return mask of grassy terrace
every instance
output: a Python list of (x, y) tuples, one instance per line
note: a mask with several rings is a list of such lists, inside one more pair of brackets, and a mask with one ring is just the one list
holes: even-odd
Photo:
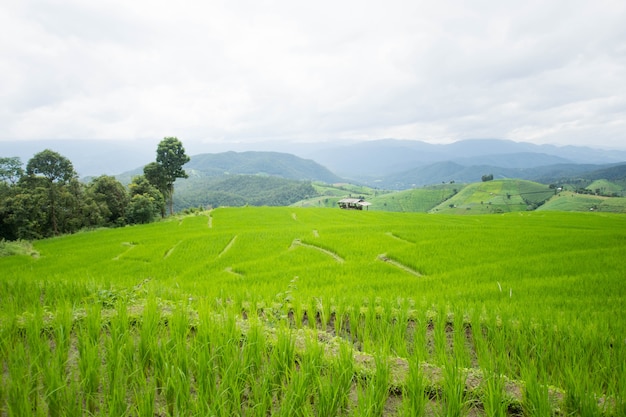
[(600, 213), (525, 212), (486, 216), (456, 216), (306, 208), (221, 208), (223, 209), (148, 225), (94, 231), (40, 241), (17, 255), (0, 258), (0, 359), (3, 369), (0, 387), (0, 415), (433, 415), (626, 415), (626, 288), (626, 216)]

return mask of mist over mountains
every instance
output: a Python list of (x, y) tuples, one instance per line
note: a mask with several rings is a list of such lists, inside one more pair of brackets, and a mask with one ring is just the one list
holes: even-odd
[[(383, 139), (371, 141), (357, 142), (340, 141), (302, 144), (279, 142), (201, 144), (195, 142), (183, 143), (191, 160), (186, 168), (209, 176), (235, 174), (279, 176), (297, 180), (314, 180), (327, 182), (348, 181), (384, 188), (399, 189), (451, 181), (462, 182), (480, 181), (482, 174), (493, 174), (495, 178), (516, 178), (536, 180), (569, 176), (610, 167), (626, 161), (626, 151), (597, 149), (588, 147), (543, 145), (495, 139), (474, 139), (445, 144), (430, 144), (423, 141)], [(55, 141), (0, 142), (0, 156), (19, 156), (24, 164), (36, 153), (47, 148), (54, 150), (69, 158), (80, 176), (115, 175), (131, 172), (140, 173), (143, 166), (154, 160), (157, 142), (86, 140), (59, 140)]]
[(440, 162), (452, 162), (466, 167), (484, 165), (508, 168), (531, 168), (541, 166), (560, 164), (608, 164), (626, 161), (626, 151), (594, 149), (588, 147), (543, 145), (495, 139), (472, 139), (446, 144), (431, 144), (419, 141), (386, 139), (330, 148), (311, 153), (310, 157), (339, 175), (348, 176), (354, 175), (371, 177), (387, 175), (426, 166)]

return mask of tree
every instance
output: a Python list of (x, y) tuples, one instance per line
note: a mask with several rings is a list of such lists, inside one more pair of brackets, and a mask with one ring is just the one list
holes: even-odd
[(77, 177), (77, 175), (70, 160), (51, 150), (47, 149), (36, 154), (28, 161), (26, 169), (26, 174), (30, 176), (42, 176), (50, 181), (63, 184), (68, 182), (73, 178)]
[(123, 225), (125, 214), (129, 199), (126, 189), (118, 180), (111, 176), (103, 175), (92, 180), (88, 188), (88, 195), (93, 199), (100, 210), (104, 219), (106, 219), (106, 225)]
[(187, 178), (188, 176), (182, 167), (191, 159), (186, 154), (182, 143), (175, 137), (166, 137), (158, 144), (156, 163), (151, 163), (144, 167), (144, 173), (147, 179), (158, 189), (159, 189), (168, 202), (170, 214), (173, 214), (173, 203), (174, 183), (177, 178)]
[(484, 175), (481, 177), (482, 181), (483, 182), (492, 181), (494, 177), (493, 178), (493, 174), (487, 174), (489, 175)]
[(70, 182), (73, 179), (77, 178), (77, 175), (70, 160), (51, 150), (47, 149), (34, 155), (28, 162), (26, 168), (26, 174), (31, 178), (31, 182), (36, 183), (38, 178), (44, 179), (48, 190), (49, 198), (48, 210), (49, 220), (54, 234), (59, 234), (58, 222), (57, 203), (59, 192), (59, 188)]
[[(165, 179), (164, 172), (162, 166), (155, 162), (151, 162), (144, 167), (144, 175), (140, 178), (143, 178), (154, 188), (159, 191), (159, 192), (165, 200), (168, 190), (168, 185)], [(164, 203), (160, 208), (162, 218), (165, 217), (165, 213), (166, 207)]]
[(160, 212), (163, 217), (165, 208), (165, 202), (161, 192), (147, 180), (146, 176), (135, 176), (129, 186), (131, 197), (126, 216), (129, 223), (150, 223)]
[(24, 173), (21, 160), (19, 157), (0, 157), (0, 180), (9, 182), (14, 185), (20, 177), (22, 177)]
[(128, 209), (127, 216), (129, 223), (138, 224), (143, 224), (151, 222), (159, 212), (158, 204), (155, 199), (147, 194), (136, 194), (131, 198)]
[(32, 190), (19, 186), (7, 187), (0, 199), (0, 239), (14, 240), (21, 239), (36, 239), (44, 237), (49, 233), (48, 216), (46, 211), (41, 208), (47, 207), (47, 203), (49, 196), (47, 191), (43, 188), (37, 188)]

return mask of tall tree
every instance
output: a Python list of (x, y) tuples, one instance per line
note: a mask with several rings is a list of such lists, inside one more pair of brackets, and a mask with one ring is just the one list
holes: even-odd
[[(164, 218), (166, 214), (166, 204), (165, 199), (167, 199), (168, 192), (169, 188), (164, 176), (162, 166), (155, 162), (151, 162), (144, 167), (144, 174), (141, 178), (145, 179), (152, 187), (159, 191), (163, 198), (163, 203), (160, 207), (160, 213), (162, 218)], [(131, 198), (136, 194), (144, 194), (142, 193), (131, 193)]]
[(188, 176), (183, 167), (190, 159), (186, 154), (183, 146), (179, 139), (175, 137), (165, 137), (158, 145), (157, 152), (156, 165), (152, 163), (147, 165), (144, 169), (144, 174), (149, 181), (162, 192), (168, 203), (170, 214), (173, 214), (173, 203), (174, 183), (177, 178), (187, 178)]
[(26, 174), (33, 179), (41, 178), (44, 179), (49, 193), (49, 218), (53, 233), (58, 234), (59, 232), (58, 225), (57, 202), (60, 188), (77, 177), (77, 175), (70, 160), (49, 149), (47, 149), (34, 155), (28, 162), (26, 168)]

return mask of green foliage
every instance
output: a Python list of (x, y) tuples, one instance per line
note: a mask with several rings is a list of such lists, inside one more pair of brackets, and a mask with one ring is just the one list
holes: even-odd
[(143, 177), (137, 178), (129, 187), (133, 200), (129, 198), (127, 189), (113, 177), (105, 176), (96, 177), (87, 185), (78, 181), (70, 161), (52, 150), (46, 150), (35, 155), (28, 163), (26, 173), (16, 181), (10, 175), (21, 174), (17, 158), (4, 158), (7, 165), (5, 178), (9, 178), (10, 184), (4, 181), (0, 182), (0, 239), (16, 240), (21, 239), (38, 239), (60, 234), (73, 233), (85, 228), (92, 228), (104, 226), (119, 226), (127, 223), (145, 223), (153, 220), (165, 207), (163, 195)]
[(183, 209), (189, 207), (210, 207), (251, 205), (256, 206), (287, 206), (317, 193), (309, 182), (289, 180), (277, 177), (245, 175), (235, 175), (214, 179), (205, 177), (189, 179), (177, 186), (176, 191), (178, 196), (177, 209)]
[(187, 178), (187, 175), (183, 167), (190, 159), (186, 154), (182, 143), (175, 137), (166, 137), (158, 144), (156, 161), (147, 165), (144, 169), (144, 174), (148, 181), (158, 189), (166, 198), (169, 203), (170, 210), (170, 214), (173, 215), (173, 204), (174, 182), (179, 178)]
[(24, 186), (16, 185), (9, 187), (1, 187), (3, 192), (0, 201), (0, 238), (11, 240), (24, 239), (36, 239), (51, 235), (51, 231), (48, 222), (47, 210), (49, 194), (44, 187), (35, 186), (31, 188)]
[[(41, 177), (47, 180), (43, 185), (48, 191), (46, 206), (47, 221), (53, 234), (58, 234), (73, 230), (77, 227), (74, 210), (77, 208), (77, 202), (72, 200), (78, 197), (78, 186), (76, 186), (76, 179), (77, 175), (70, 161), (56, 152), (47, 149), (34, 155), (28, 162), (26, 168), (26, 174), (31, 178), (30, 183), (37, 183), (37, 178)], [(68, 183), (70, 187), (65, 187)]]
[(35, 257), (38, 256), (38, 252), (34, 250), (31, 242), (22, 240), (15, 241), (11, 242), (4, 240), (0, 240), (0, 257), (3, 257), (17, 255), (26, 255)]
[(8, 182), (14, 185), (24, 173), (21, 160), (19, 157), (0, 157), (0, 181)]
[(34, 155), (28, 162), (26, 168), (26, 174), (30, 176), (42, 176), (51, 182), (66, 183), (77, 176), (72, 164), (69, 160), (58, 153), (48, 149), (45, 150)]
[(156, 163), (162, 168), (163, 172), (162, 174), (167, 184), (172, 184), (179, 178), (187, 178), (187, 175), (183, 167), (190, 159), (186, 154), (182, 143), (175, 137), (165, 137), (159, 144), (157, 148), (157, 154)]
[(93, 200), (99, 209), (100, 213), (104, 220), (104, 224), (108, 226), (121, 225), (125, 223), (126, 209), (129, 203), (127, 189), (118, 181), (114, 177), (103, 175), (92, 180), (87, 189), (87, 193)]
[(141, 224), (152, 222), (159, 214), (164, 215), (165, 205), (165, 201), (162, 193), (148, 181), (145, 176), (135, 176), (129, 186), (131, 198), (128, 205), (127, 214), (127, 219), (128, 223)]

